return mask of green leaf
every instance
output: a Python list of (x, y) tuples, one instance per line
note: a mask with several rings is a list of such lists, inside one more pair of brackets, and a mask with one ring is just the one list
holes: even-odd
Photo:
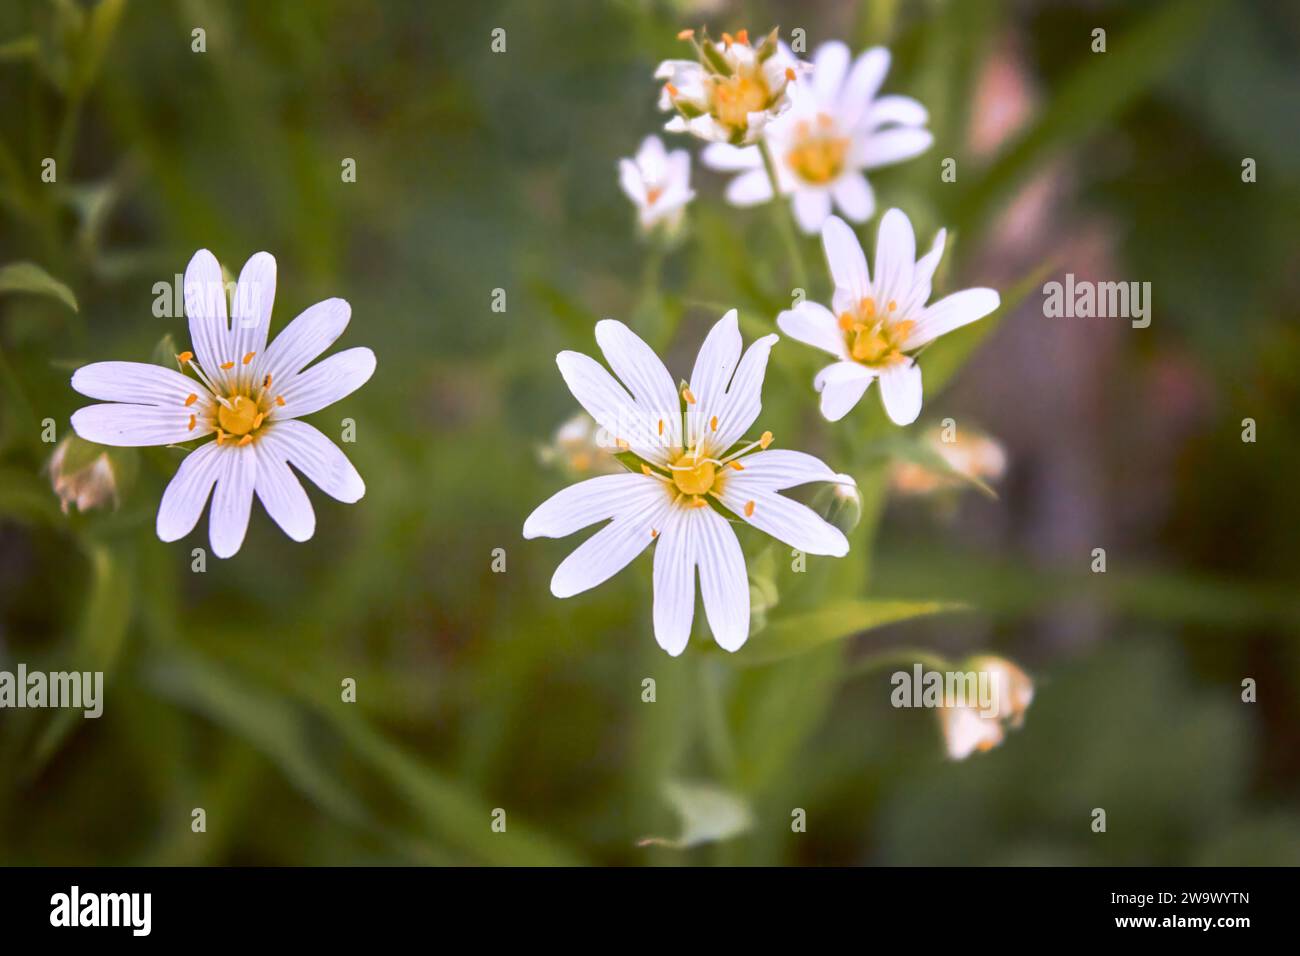
[(77, 68), (77, 92), (83, 92), (92, 84), (102, 65), (126, 5), (125, 0), (101, 0), (91, 12), (81, 39), (80, 58)]
[(663, 786), (664, 798), (676, 811), (681, 821), (681, 832), (676, 838), (646, 837), (637, 842), (641, 846), (663, 846), (675, 849), (686, 849), (703, 844), (733, 839), (754, 826), (754, 814), (747, 801), (737, 794), (713, 784), (681, 781), (668, 781)]
[(0, 293), (15, 292), (45, 295), (59, 299), (75, 312), (78, 311), (78, 304), (74, 295), (68, 286), (49, 275), (43, 268), (33, 263), (24, 261), (11, 263), (0, 267)]
[(767, 664), (811, 651), (830, 643), (851, 637), (863, 631), (919, 617), (965, 609), (965, 605), (945, 602), (874, 599), (848, 599), (830, 603), (817, 610), (771, 621), (765, 630), (727, 659), (740, 666)]
[(35, 35), (28, 35), (0, 43), (0, 62), (7, 62), (35, 58), (39, 52), (39, 41)]

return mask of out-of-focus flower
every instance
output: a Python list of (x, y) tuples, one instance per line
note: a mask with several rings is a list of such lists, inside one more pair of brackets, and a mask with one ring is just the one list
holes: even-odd
[(664, 127), (671, 132), (687, 132), (707, 141), (744, 145), (756, 143), (766, 125), (790, 106), (789, 87), (806, 67), (777, 39), (778, 31), (774, 29), (757, 47), (751, 46), (747, 32), (743, 30), (734, 35), (723, 33), (721, 41), (713, 41), (704, 30), (698, 38), (693, 30), (682, 31), (678, 38), (694, 44), (697, 60), (666, 60), (659, 65), (654, 76), (664, 81), (659, 102), (660, 109), (677, 112)]
[(613, 440), (586, 412), (579, 412), (562, 424), (557, 430), (551, 443), (538, 449), (538, 459), (544, 466), (561, 468), (573, 477), (594, 474), (618, 474), (625, 470), (612, 453), (616, 448)]
[(619, 163), (619, 179), (622, 190), (636, 206), (641, 227), (647, 231), (662, 223), (669, 233), (675, 232), (680, 224), (685, 206), (696, 196), (690, 185), (690, 155), (685, 149), (679, 149), (667, 154), (663, 142), (652, 134), (643, 141), (634, 159), (621, 159)]
[(84, 439), (106, 445), (126, 447), (175, 444), (216, 434), (216, 439), (188, 454), (162, 496), (155, 528), (161, 541), (175, 541), (192, 531), (211, 495), (210, 537), (213, 553), (224, 558), (237, 553), (245, 536), (255, 494), (269, 515), (294, 541), (309, 540), (315, 529), (315, 512), (290, 463), (330, 496), (350, 504), (364, 496), (364, 482), (342, 451), (316, 428), (298, 420), (347, 396), (371, 378), (377, 362), (370, 348), (352, 348), (305, 368), (341, 335), (351, 317), (348, 303), (336, 297), (312, 306), (292, 321), (268, 347), (267, 342), (276, 278), (275, 259), (263, 251), (246, 262), (233, 293), (233, 323), (228, 320), (225, 284), (220, 265), (209, 250), (199, 250), (187, 266), (184, 282), (185, 306), (194, 351), (176, 356), (182, 372), (142, 362), (99, 362), (78, 369), (70, 382), (77, 392), (105, 403), (80, 408), (72, 417), (73, 429)]
[(986, 675), (990, 704), (987, 710), (977, 701), (960, 706), (943, 707), (938, 711), (948, 755), (960, 761), (976, 751), (988, 751), (1002, 742), (1006, 726), (1017, 728), (1022, 725), (1025, 713), (1033, 698), (1034, 689), (1032, 680), (1018, 667), (1005, 659), (994, 656), (979, 656), (967, 661), (966, 670)]
[[(866, 222), (875, 211), (875, 196), (863, 171), (907, 160), (929, 149), (934, 137), (924, 127), (929, 117), (923, 105), (909, 96), (876, 96), (890, 65), (890, 52), (881, 46), (867, 50), (850, 64), (850, 49), (839, 40), (822, 44), (814, 54), (811, 80), (794, 84), (791, 93), (792, 108), (766, 127), (764, 135), (771, 152), (781, 194), (791, 195), (795, 217), (803, 232), (817, 233), (835, 206), (851, 221)], [(771, 184), (758, 146), (739, 148), (726, 143), (714, 143), (702, 152), (702, 161), (711, 168), (741, 173), (727, 186), (727, 200), (741, 207), (771, 200)]]
[(716, 642), (730, 652), (744, 645), (750, 630), (750, 589), (744, 556), (730, 521), (717, 508), (807, 554), (844, 556), (850, 547), (844, 535), (810, 509), (778, 492), (810, 482), (853, 482), (849, 476), (834, 473), (816, 457), (790, 450), (767, 450), (774, 437), (768, 431), (754, 441), (743, 441), (761, 411), (760, 394), (770, 350), (779, 337), (767, 334), (743, 353), (736, 310), (718, 320), (702, 345), (688, 384), (679, 392), (665, 366), (651, 348), (622, 323), (607, 319), (596, 324), (596, 340), (621, 383), (589, 355), (566, 351), (556, 357), (560, 371), (577, 400), (616, 440), (616, 446), (639, 461), (639, 471), (592, 478), (562, 490), (535, 509), (523, 526), (524, 537), (564, 537), (590, 525), (613, 519), (562, 561), (551, 581), (552, 594), (563, 599), (607, 581), (655, 541), (653, 618), (656, 640), (672, 657), (681, 654), (689, 641), (694, 613), (697, 569), (706, 617)]
[(1006, 469), (1006, 455), (1001, 443), (988, 435), (965, 428), (954, 434), (951, 441), (945, 441), (944, 428), (936, 427), (925, 435), (924, 443), (948, 465), (948, 471), (930, 467), (920, 461), (897, 461), (890, 471), (890, 485), (897, 493), (909, 495), (924, 495), (960, 486), (965, 479), (981, 482), (991, 482), (1000, 479)]
[(830, 216), (823, 227), (822, 239), (835, 288), (831, 310), (808, 299), (778, 315), (778, 326), (790, 337), (826, 351), (839, 360), (818, 372), (813, 386), (821, 395), (821, 411), (829, 421), (838, 421), (856, 405), (872, 381), (878, 378), (885, 411), (898, 426), (912, 424), (922, 408), (922, 373), (912, 353), (946, 333), (992, 313), (1001, 302), (997, 291), (985, 287), (959, 291), (927, 306), (933, 274), (943, 253), (946, 231), (940, 229), (929, 252), (917, 261), (915, 237), (909, 218), (899, 209), (890, 209), (881, 219), (876, 243), (874, 277), (869, 273), (865, 254), (853, 230), (838, 217)]
[(119, 480), (118, 471), (108, 452), (74, 436), (69, 436), (59, 442), (47, 465), (53, 489), (60, 499), (63, 513), (68, 513), (70, 503), (75, 505), (80, 513), (111, 504), (116, 509), (119, 501)]

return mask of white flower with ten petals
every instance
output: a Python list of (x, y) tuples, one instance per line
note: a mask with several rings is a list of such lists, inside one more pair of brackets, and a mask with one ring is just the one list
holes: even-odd
[(791, 105), (787, 89), (804, 67), (778, 40), (774, 29), (757, 48), (750, 45), (746, 30), (733, 37), (725, 32), (717, 43), (704, 34), (698, 40), (690, 29), (678, 35), (694, 44), (698, 60), (665, 60), (656, 70), (655, 77), (664, 81), (659, 102), (660, 109), (677, 111), (664, 127), (671, 132), (687, 132), (707, 141), (744, 145), (756, 142), (767, 124)]
[(831, 310), (809, 300), (779, 314), (778, 325), (788, 336), (832, 354), (838, 361), (819, 371), (813, 386), (821, 395), (821, 411), (829, 421), (837, 421), (855, 406), (873, 380), (879, 379), (883, 404), (890, 418), (900, 426), (916, 421), (922, 406), (922, 373), (913, 353), (946, 333), (990, 314), (1001, 304), (997, 291), (985, 287), (959, 291), (927, 306), (934, 272), (942, 255), (946, 232), (940, 229), (929, 252), (917, 261), (913, 228), (905, 213), (893, 208), (882, 217), (876, 242), (874, 276), (868, 269), (865, 253), (852, 229), (836, 216), (829, 217), (822, 230), (822, 239), (835, 288)]
[[(917, 100), (899, 95), (876, 96), (891, 63), (888, 50), (879, 46), (866, 51), (850, 65), (850, 52), (841, 41), (822, 43), (814, 55), (811, 81), (794, 85), (791, 95), (792, 107), (766, 127), (764, 132), (782, 195), (791, 195), (795, 217), (804, 232), (817, 233), (835, 205), (850, 221), (865, 222), (875, 211), (875, 198), (864, 171), (903, 161), (926, 151), (934, 139), (924, 127), (929, 114)], [(739, 148), (724, 142), (707, 146), (701, 160), (712, 168), (740, 173), (728, 186), (726, 197), (733, 205), (750, 206), (772, 199), (771, 185), (758, 147)]]
[(686, 150), (680, 149), (667, 153), (661, 140), (653, 134), (644, 140), (634, 159), (622, 159), (619, 163), (619, 179), (622, 190), (637, 207), (640, 225), (646, 232), (662, 222), (671, 233), (679, 226), (684, 208), (696, 195), (690, 186), (690, 156)]
[(598, 522), (610, 521), (575, 550), (558, 566), (551, 581), (552, 594), (563, 599), (603, 583), (656, 541), (653, 566), (654, 629), (657, 642), (672, 656), (680, 655), (689, 641), (694, 613), (697, 568), (707, 622), (719, 646), (734, 652), (747, 640), (750, 621), (750, 594), (744, 555), (731, 523), (713, 505), (722, 506), (736, 518), (808, 554), (843, 556), (849, 549), (843, 533), (805, 506), (778, 492), (812, 481), (853, 482), (810, 455), (790, 450), (769, 450), (771, 432), (753, 441), (742, 440), (761, 412), (760, 395), (768, 357), (777, 335), (764, 336), (743, 352), (735, 309), (715, 324), (700, 350), (688, 385), (679, 393), (667, 369), (651, 348), (622, 323), (606, 319), (596, 325), (596, 339), (618, 380), (585, 353), (561, 352), (556, 361), (576, 400), (641, 463), (639, 472), (596, 477), (564, 489), (539, 506), (524, 522), (524, 537), (564, 537)]
[(275, 259), (265, 251), (252, 256), (241, 271), (232, 301), (233, 326), (229, 320), (221, 267), (210, 251), (200, 249), (187, 266), (184, 281), (185, 304), (193, 350), (177, 356), (181, 371), (144, 363), (114, 361), (91, 364), (76, 371), (70, 384), (81, 394), (107, 403), (80, 408), (72, 417), (73, 428), (82, 439), (112, 446), (167, 445), (217, 435), (186, 457), (162, 496), (156, 526), (159, 538), (170, 543), (193, 530), (211, 494), (210, 538), (214, 554), (225, 559), (238, 551), (245, 536), (254, 494), (270, 516), (295, 541), (305, 541), (314, 534), (316, 515), (290, 464), (336, 500), (352, 503), (364, 496), (365, 483), (340, 449), (313, 426), (298, 420), (347, 396), (370, 378), (377, 364), (370, 348), (352, 348), (306, 368), (343, 333), (351, 315), (348, 302), (334, 297), (304, 310), (267, 346), (276, 279)]

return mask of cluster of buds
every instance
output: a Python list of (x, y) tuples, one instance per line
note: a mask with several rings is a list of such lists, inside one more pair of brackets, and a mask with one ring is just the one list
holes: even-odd
[(765, 126), (791, 105), (788, 87), (804, 67), (778, 40), (778, 31), (774, 28), (756, 47), (751, 45), (746, 30), (733, 35), (724, 33), (718, 42), (710, 38), (706, 30), (683, 30), (678, 39), (692, 43), (697, 60), (665, 60), (656, 71), (655, 77), (665, 81), (660, 98), (660, 108), (677, 112), (664, 128), (671, 132), (687, 132), (711, 142), (724, 142), (739, 146), (757, 143)]

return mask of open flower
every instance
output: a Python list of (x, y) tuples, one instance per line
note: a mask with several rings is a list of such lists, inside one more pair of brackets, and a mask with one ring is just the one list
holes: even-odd
[(575, 550), (557, 568), (551, 582), (552, 594), (563, 599), (605, 582), (657, 540), (653, 564), (654, 629), (657, 642), (672, 656), (680, 655), (689, 641), (694, 613), (697, 567), (707, 622), (718, 644), (732, 652), (744, 644), (750, 628), (750, 593), (744, 555), (725, 513), (809, 554), (843, 556), (849, 550), (846, 536), (810, 509), (778, 492), (813, 481), (852, 482), (851, 477), (834, 473), (818, 459), (797, 451), (768, 449), (774, 437), (767, 431), (755, 440), (743, 440), (761, 411), (760, 394), (768, 357), (777, 335), (764, 336), (743, 352), (735, 309), (713, 326), (700, 351), (688, 384), (679, 393), (668, 371), (652, 349), (623, 323), (605, 319), (596, 325), (596, 339), (618, 380), (589, 355), (568, 351), (558, 354), (556, 363), (575, 398), (636, 462), (638, 471), (592, 478), (564, 489), (539, 506), (524, 522), (524, 537), (564, 537), (597, 522), (610, 521)]
[(778, 40), (775, 28), (756, 48), (750, 45), (747, 31), (739, 31), (735, 36), (725, 33), (716, 43), (704, 31), (698, 39), (692, 30), (683, 31), (678, 37), (694, 44), (697, 60), (666, 60), (656, 69), (655, 77), (664, 81), (659, 102), (660, 109), (677, 111), (664, 127), (671, 132), (687, 132), (707, 141), (742, 145), (755, 143), (767, 124), (791, 105), (787, 89), (804, 67)]
[(267, 346), (276, 277), (275, 258), (263, 251), (251, 257), (241, 271), (232, 301), (233, 325), (229, 322), (221, 267), (210, 251), (200, 249), (187, 266), (183, 287), (193, 351), (176, 356), (181, 371), (145, 363), (109, 361), (83, 366), (71, 377), (74, 390), (107, 403), (83, 407), (72, 415), (73, 428), (82, 439), (113, 446), (171, 445), (215, 434), (215, 438), (186, 456), (163, 495), (155, 525), (161, 541), (175, 541), (193, 530), (211, 494), (210, 536), (213, 553), (222, 558), (235, 554), (244, 540), (254, 494), (274, 521), (294, 540), (305, 541), (314, 533), (316, 515), (290, 464), (335, 499), (350, 503), (364, 496), (365, 483), (340, 449), (313, 426), (298, 420), (347, 396), (370, 378), (377, 364), (370, 348), (353, 348), (306, 367), (342, 334), (351, 316), (345, 300), (330, 298), (303, 311)]
[(986, 675), (992, 705), (986, 710), (973, 701), (963, 706), (943, 707), (938, 711), (947, 751), (951, 758), (960, 760), (977, 751), (984, 752), (1000, 744), (1005, 737), (1004, 725), (1019, 728), (1034, 695), (1033, 682), (1019, 667), (1000, 657), (984, 656), (971, 659), (966, 669)]
[[(783, 195), (791, 195), (796, 220), (805, 233), (817, 233), (835, 206), (850, 220), (863, 223), (875, 212), (875, 196), (863, 172), (909, 159), (928, 149), (934, 137), (924, 127), (929, 115), (918, 101), (901, 95), (876, 96), (891, 63), (889, 51), (879, 46), (863, 52), (850, 66), (850, 52), (841, 41), (823, 43), (814, 54), (811, 80), (793, 85), (790, 109), (767, 126), (763, 133), (771, 152), (778, 184)], [(707, 167), (740, 173), (728, 186), (726, 197), (733, 205), (748, 206), (771, 200), (772, 189), (759, 148), (716, 143), (706, 148), (701, 157)]]
[(873, 380), (878, 378), (885, 411), (898, 426), (915, 422), (922, 408), (922, 377), (914, 352), (946, 333), (988, 315), (1001, 304), (997, 291), (985, 287), (959, 291), (927, 306), (933, 275), (944, 250), (945, 230), (938, 231), (930, 251), (917, 261), (912, 224), (903, 212), (892, 208), (882, 217), (876, 243), (874, 277), (868, 270), (866, 257), (853, 230), (836, 216), (829, 217), (822, 230), (822, 239), (835, 289), (831, 309), (807, 300), (779, 315), (777, 324), (788, 336), (832, 354), (838, 361), (819, 371), (813, 386), (821, 395), (821, 411), (829, 421), (837, 421), (855, 406)]
[(622, 159), (619, 163), (619, 179), (622, 190), (636, 206), (641, 227), (647, 232), (662, 222), (669, 232), (675, 231), (680, 223), (685, 206), (696, 196), (690, 186), (690, 156), (686, 150), (680, 149), (667, 153), (659, 137), (651, 135), (643, 141), (634, 159)]

